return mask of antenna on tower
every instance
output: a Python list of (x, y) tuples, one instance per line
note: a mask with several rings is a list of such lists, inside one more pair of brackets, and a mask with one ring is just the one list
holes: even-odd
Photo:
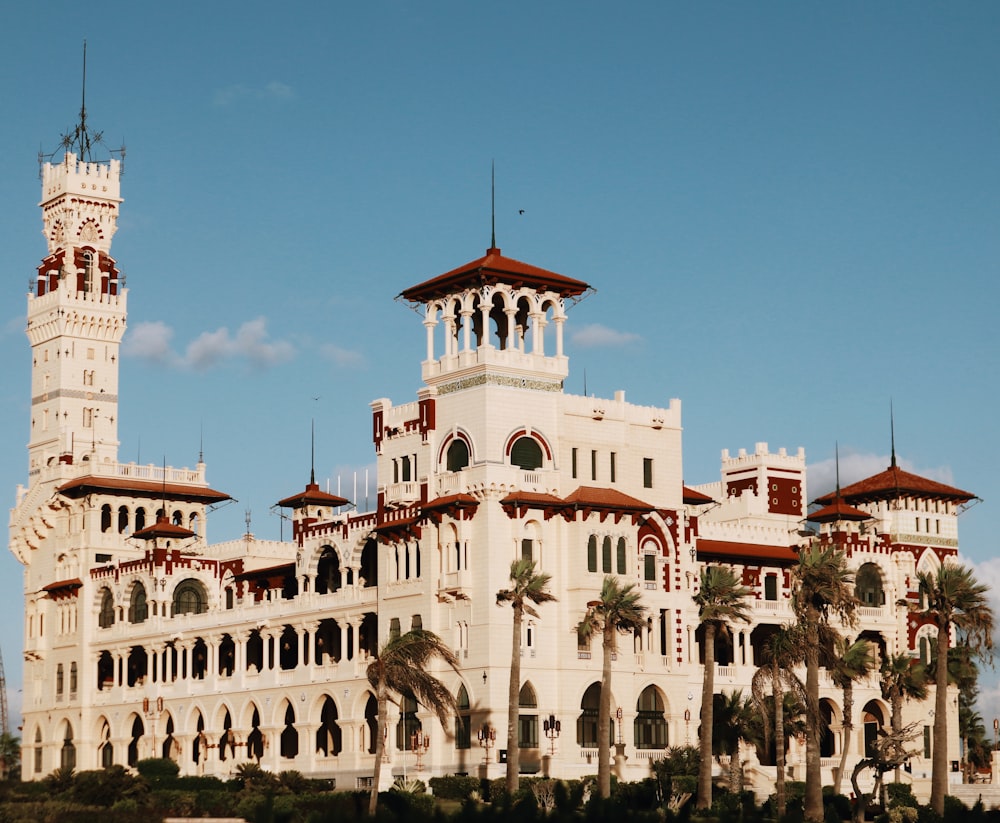
[(315, 485), (315, 423), (314, 418), (311, 421), (311, 462), (310, 485)]
[[(87, 126), (86, 98), (86, 61), (87, 43), (84, 39), (83, 46), (81, 106), (79, 116), (79, 121), (74, 128), (61, 136), (59, 148), (55, 151), (47, 155), (40, 151), (38, 157), (40, 179), (44, 162), (51, 159), (59, 152), (74, 152), (80, 160), (86, 162), (97, 162), (92, 154), (98, 145), (103, 145), (103, 132), (94, 131)], [(116, 157), (120, 161), (119, 174), (124, 174), (125, 144), (117, 149), (107, 149), (109, 154)]]
[[(10, 732), (8, 709), (6, 681), (3, 664), (2, 651), (0, 651), (0, 732), (5, 736), (9, 736)], [(4, 763), (4, 768), (9, 768), (9, 764)]]
[(893, 402), (890, 397), (890, 421), (891, 443), (891, 463), (890, 468), (896, 468), (897, 464), (894, 436), (894, 421)]
[(491, 248), (496, 248), (495, 229), (495, 161), (491, 160)]

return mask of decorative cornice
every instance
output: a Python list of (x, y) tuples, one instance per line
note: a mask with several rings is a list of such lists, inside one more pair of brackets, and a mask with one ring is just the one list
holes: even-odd
[(118, 403), (118, 395), (109, 393), (102, 391), (89, 391), (73, 389), (55, 389), (32, 398), (32, 406), (61, 398), (74, 399), (90, 401), (109, 402)]
[(436, 384), (438, 395), (443, 395), (466, 389), (484, 385), (492, 385), (515, 388), (523, 388), (537, 391), (556, 392), (562, 391), (562, 381), (536, 378), (517, 377), (507, 374), (489, 372), (461, 378), (445, 383)]

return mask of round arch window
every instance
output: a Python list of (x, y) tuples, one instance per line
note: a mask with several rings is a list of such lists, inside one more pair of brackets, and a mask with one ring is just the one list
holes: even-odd
[(533, 471), (543, 466), (543, 459), (541, 446), (535, 439), (526, 436), (518, 439), (511, 448), (511, 463), (527, 471)]

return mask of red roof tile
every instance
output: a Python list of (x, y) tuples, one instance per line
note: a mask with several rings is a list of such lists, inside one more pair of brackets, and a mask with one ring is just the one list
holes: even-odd
[(807, 515), (806, 520), (810, 522), (827, 523), (841, 521), (862, 521), (872, 519), (872, 515), (845, 503), (841, 497), (837, 497), (832, 503)]
[[(890, 466), (885, 471), (841, 489), (840, 495), (843, 500), (850, 504), (896, 499), (903, 496), (947, 500), (955, 502), (965, 502), (974, 498), (974, 494), (904, 471), (897, 466)], [(824, 505), (833, 502), (836, 492), (832, 492), (813, 501)]]
[(525, 491), (514, 491), (509, 494), (499, 501), (501, 505), (528, 506), (526, 507), (545, 508), (554, 506), (561, 507), (564, 503), (563, 499), (551, 494)]
[(526, 286), (541, 291), (553, 291), (563, 297), (580, 295), (589, 290), (591, 286), (581, 281), (502, 256), (500, 248), (490, 247), (485, 256), (405, 290), (399, 296), (408, 301), (421, 303), (468, 288), (485, 284), (502, 283)]
[(291, 562), (247, 571), (234, 575), (234, 579), (240, 581), (273, 578), (279, 576), (287, 576), (295, 573), (295, 563)]
[(715, 502), (714, 498), (683, 485), (682, 490), (683, 498), (683, 503), (689, 505), (700, 505)]
[(42, 591), (49, 592), (65, 589), (74, 589), (82, 587), (83, 583), (79, 578), (73, 578), (52, 583), (43, 587)]
[(171, 499), (194, 502), (213, 503), (231, 499), (230, 495), (202, 486), (141, 480), (129, 478), (111, 478), (91, 475), (87, 475), (69, 481), (58, 488), (58, 492), (70, 498), (78, 498), (91, 493), (118, 494), (125, 496), (156, 498), (166, 497)]
[(151, 540), (160, 537), (180, 539), (184, 539), (196, 536), (194, 532), (188, 529), (169, 522), (164, 516), (160, 515), (154, 524), (133, 533), (132, 537), (144, 540)]
[(351, 505), (347, 499), (321, 491), (316, 483), (309, 483), (304, 491), (280, 500), (277, 505), (283, 507), (296, 509), (305, 507), (307, 505), (319, 505), (337, 507)]
[(765, 545), (715, 540), (699, 539), (696, 545), (698, 556), (713, 559), (722, 559), (727, 558), (743, 564), (756, 560), (762, 565), (788, 565), (798, 562), (798, 556), (795, 550), (790, 547)]
[(614, 489), (581, 486), (564, 499), (567, 506), (585, 506), (598, 509), (607, 509), (644, 512), (652, 512), (656, 507)]

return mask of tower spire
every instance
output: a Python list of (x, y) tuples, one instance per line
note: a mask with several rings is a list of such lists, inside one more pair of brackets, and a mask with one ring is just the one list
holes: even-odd
[(311, 421), (311, 462), (310, 485), (315, 485), (315, 423), (314, 418)]

